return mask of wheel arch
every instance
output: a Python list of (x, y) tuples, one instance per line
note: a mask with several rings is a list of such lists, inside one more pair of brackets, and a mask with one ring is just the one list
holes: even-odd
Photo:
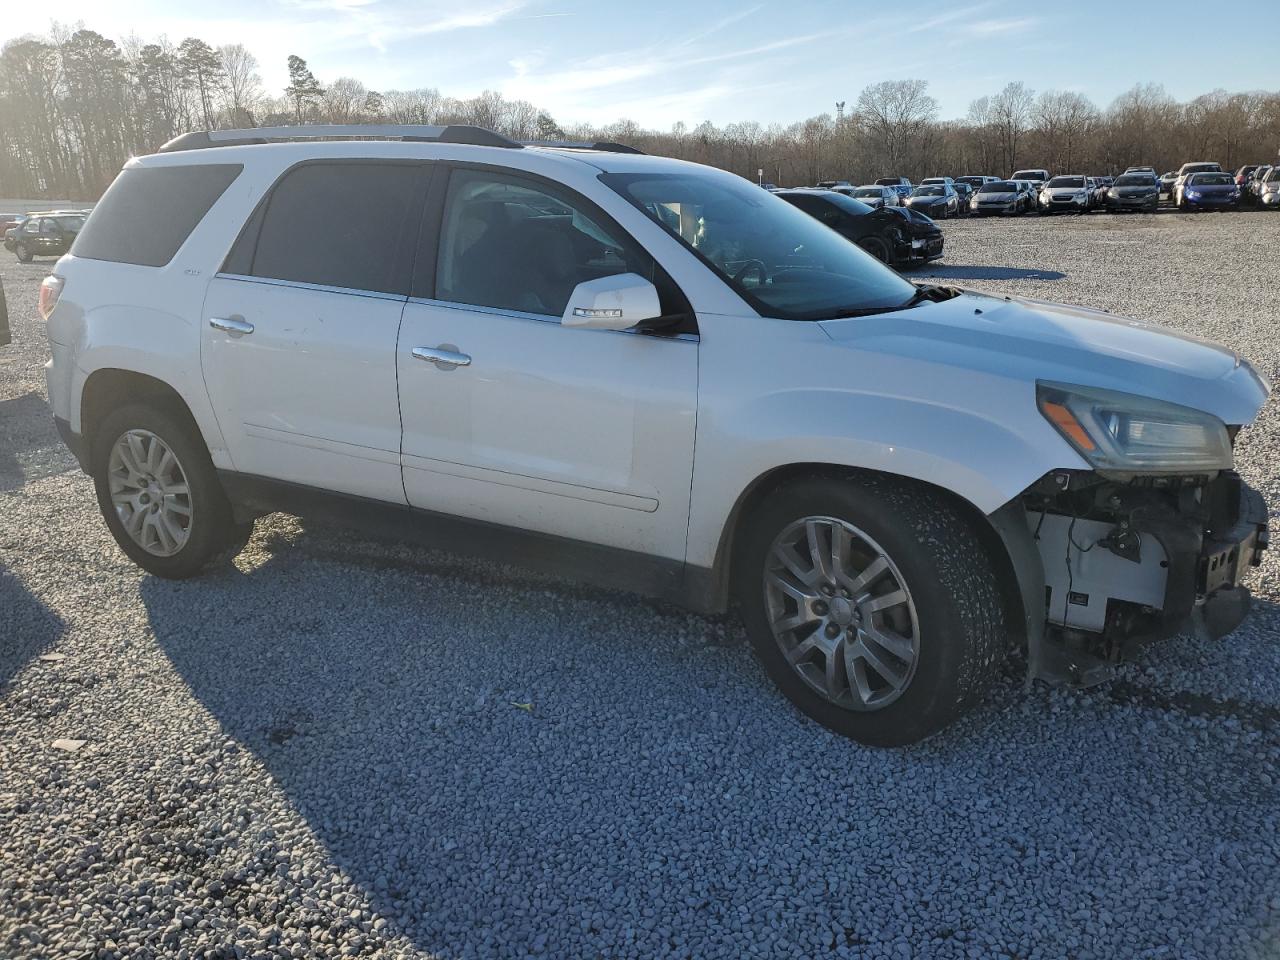
[(725, 613), (730, 606), (737, 547), (741, 533), (754, 508), (781, 485), (801, 479), (844, 479), (854, 476), (878, 476), (902, 483), (923, 485), (947, 500), (970, 524), (992, 560), (999, 583), (1005, 622), (1009, 626), (1012, 642), (1025, 648), (1043, 621), (1043, 569), (1039, 566), (1040, 558), (1022, 516), (1020, 504), (1014, 499), (989, 516), (969, 501), (945, 487), (900, 474), (823, 462), (806, 462), (777, 466), (756, 477), (739, 495), (729, 513), (720, 536), (712, 569), (704, 574), (689, 593), (697, 595), (697, 607), (711, 613)]
[(94, 370), (85, 380), (80, 397), (80, 434), (84, 439), (87, 455), (91, 457), (95, 445), (94, 436), (99, 425), (110, 413), (127, 403), (147, 403), (181, 419), (199, 437), (203, 438), (203, 434), (189, 404), (175, 388), (158, 378), (132, 370), (107, 367)]

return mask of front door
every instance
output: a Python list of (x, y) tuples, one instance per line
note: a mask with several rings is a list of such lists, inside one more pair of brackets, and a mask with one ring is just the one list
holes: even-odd
[(236, 471), (403, 504), (399, 450), (401, 429), (396, 384), (396, 340), (407, 291), (428, 167), (421, 164), (340, 162), (304, 164), (285, 174), (267, 200), (259, 231), (248, 230), (208, 289), (202, 321), (202, 364), (208, 391)]
[(656, 267), (608, 217), (583, 198), (552, 184), (502, 173), (459, 167), (449, 176), (431, 285), (406, 305), (396, 356), (404, 432), (402, 446), (405, 491), (412, 506), (683, 561), (686, 536), (696, 407), (698, 342), (695, 334), (664, 335), (571, 329), (558, 322), (574, 287), (585, 280), (629, 271), (654, 278)]

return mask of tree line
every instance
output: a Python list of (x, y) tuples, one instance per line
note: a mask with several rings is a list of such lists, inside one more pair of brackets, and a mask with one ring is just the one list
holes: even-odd
[(1102, 108), (1077, 91), (1035, 91), (1020, 81), (972, 102), (964, 119), (944, 120), (925, 80), (875, 82), (829, 111), (789, 124), (737, 123), (651, 130), (624, 119), (606, 126), (574, 125), (563, 128), (544, 109), (490, 90), (472, 98), (451, 98), (435, 88), (375, 91), (353, 77), (319, 80), (300, 56), (287, 56), (289, 85), (277, 93), (265, 89), (255, 57), (240, 43), (215, 47), (194, 36), (176, 44), (130, 37), (118, 43), (92, 30), (55, 27), (50, 36), (18, 38), (0, 48), (0, 196), (44, 196), (91, 200), (98, 196), (129, 156), (147, 153), (186, 130), (310, 123), (473, 123), (519, 139), (615, 140), (649, 152), (710, 164), (753, 178), (792, 186), (836, 178), (864, 184), (878, 177), (978, 174), (1007, 175), (1018, 167), (1048, 167), (1052, 172), (1113, 173), (1135, 163), (1170, 169), (1187, 160), (1217, 160), (1226, 168), (1274, 160), (1280, 147), (1280, 90), (1231, 93), (1220, 89), (1180, 103), (1155, 84), (1138, 84)]

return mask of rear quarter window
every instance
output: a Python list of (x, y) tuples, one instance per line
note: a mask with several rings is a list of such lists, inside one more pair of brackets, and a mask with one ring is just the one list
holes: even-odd
[(161, 167), (132, 167), (121, 172), (95, 207), (72, 247), (73, 255), (84, 258), (156, 267), (169, 263), (195, 227), (244, 168), (238, 164), (205, 164)]

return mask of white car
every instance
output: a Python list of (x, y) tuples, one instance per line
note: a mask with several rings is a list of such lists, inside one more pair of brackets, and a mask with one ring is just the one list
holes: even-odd
[(1092, 209), (1097, 188), (1092, 178), (1081, 175), (1061, 175), (1054, 177), (1045, 183), (1038, 196), (1038, 210), (1042, 215), (1063, 212), (1085, 213)]
[(1140, 641), (1195, 625), (1219, 637), (1245, 617), (1249, 592), (1239, 583), (1266, 543), (1266, 506), (1232, 471), (1233, 444), (1270, 389), (1249, 364), (1230, 350), (1096, 311), (910, 283), (811, 216), (741, 178), (696, 164), (600, 148), (527, 146), (475, 127), (313, 127), (192, 133), (126, 165), (39, 293), (52, 353), (46, 379), (57, 428), (91, 477), (107, 524), (124, 553), (156, 576), (187, 578), (246, 544), (255, 517), (274, 510), (323, 516), (668, 598), (705, 613), (738, 608), (765, 669), (803, 712), (866, 744), (907, 744), (941, 729), (981, 696), (1008, 651), (1026, 648), (1031, 677), (1081, 681)]

